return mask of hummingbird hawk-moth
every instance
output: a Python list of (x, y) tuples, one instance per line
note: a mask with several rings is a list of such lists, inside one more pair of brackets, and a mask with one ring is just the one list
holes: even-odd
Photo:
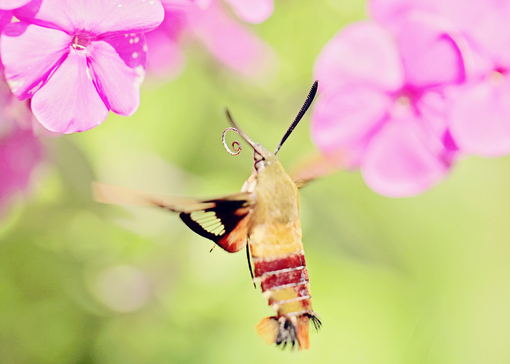
[(241, 188), (241, 192), (219, 198), (206, 200), (184, 199), (148, 194), (120, 187), (94, 183), (94, 192), (98, 202), (121, 204), (153, 205), (178, 213), (183, 222), (196, 233), (211, 240), (227, 252), (234, 253), (246, 247), (250, 271), (254, 284), (259, 283), (264, 294), (277, 315), (265, 318), (256, 326), (256, 331), (266, 342), (284, 346), (298, 344), (301, 349), (309, 349), (309, 321), (318, 329), (322, 323), (312, 309), (312, 300), (307, 269), (305, 262), (299, 214), (299, 196), (298, 189), (308, 181), (294, 181), (286, 172), (276, 156), (281, 147), (304, 115), (314, 99), (318, 85), (317, 80), (313, 85), (301, 109), (273, 153), (251, 139), (241, 131), (227, 109), (227, 116), (232, 126), (225, 129), (222, 135), (223, 144), (230, 154), (237, 155), (242, 151), (240, 145), (236, 140), (232, 144), (233, 152), (226, 143), (225, 136), (228, 131), (233, 131), (240, 135), (254, 150), (254, 171)]

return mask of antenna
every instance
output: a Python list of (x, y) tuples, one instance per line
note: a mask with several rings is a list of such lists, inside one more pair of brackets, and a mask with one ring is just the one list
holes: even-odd
[(262, 155), (259, 146), (255, 143), (239, 128), (231, 114), (227, 108), (225, 108), (226, 114), (229, 121), (232, 126), (225, 129), (222, 135), (222, 141), (226, 150), (232, 155), (236, 155), (240, 154), (241, 150), (240, 144), (237, 140), (232, 143), (233, 152), (231, 151), (226, 142), (225, 136), (227, 132), (231, 130), (235, 132), (243, 138), (254, 150), (254, 151), (260, 155)]
[(296, 117), (293, 122), (289, 127), (279, 144), (274, 153), (276, 155), (279, 150), (283, 144), (290, 135), (299, 122), (302, 118), (312, 103), (317, 91), (318, 85), (317, 79), (312, 86), (304, 103)]
[(225, 108), (226, 115), (232, 127), (234, 127), (236, 129), (241, 131), (241, 130), (236, 123), (228, 108)]

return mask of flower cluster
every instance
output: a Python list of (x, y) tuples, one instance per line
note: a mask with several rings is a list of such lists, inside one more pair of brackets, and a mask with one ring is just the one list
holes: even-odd
[[(140, 86), (145, 76), (146, 67), (159, 76), (177, 72), (184, 60), (179, 46), (183, 34), (190, 34), (201, 41), (218, 60), (243, 75), (257, 77), (274, 63), (274, 56), (270, 47), (248, 30), (226, 15), (217, 0), (90, 0), (85, 2), (73, 0), (0, 0), (0, 215), (15, 192), (27, 189), (32, 170), (43, 159), (43, 145), (37, 136), (85, 131), (101, 124), (110, 111), (127, 116), (132, 115), (138, 108), (140, 101)], [(273, 0), (224, 0), (239, 18), (250, 23), (261, 23), (273, 13)]]
[[(178, 45), (183, 34), (189, 34), (201, 40), (213, 55), (226, 65), (242, 74), (256, 77), (271, 68), (275, 57), (270, 48), (256, 36), (226, 15), (217, 0), (90, 0), (87, 4), (72, 0), (3, 0), (0, 4), (0, 30), (3, 30), (0, 42), (0, 55), (6, 79), (14, 95), (21, 100), (31, 99), (31, 108), (37, 121), (48, 130), (61, 133), (70, 133), (88, 130), (102, 123), (110, 111), (127, 116), (131, 115), (137, 110), (140, 100), (140, 86), (144, 78), (146, 65), (156, 74), (177, 73), (184, 59)], [(273, 10), (273, 0), (225, 0), (240, 18), (251, 23), (259, 23), (268, 18)], [(13, 17), (19, 21), (10, 22)]]
[[(162, 24), (155, 30), (146, 34), (147, 41), (150, 51), (147, 63), (149, 73), (160, 78), (175, 77), (183, 70), (184, 58), (181, 48), (182, 44), (195, 39), (204, 46), (215, 59), (227, 67), (248, 79), (257, 80), (272, 75), (276, 64), (276, 57), (271, 47), (255, 35), (255, 33), (227, 15), (221, 3), (216, 0), (161, 0), (165, 10), (165, 18)], [(224, 0), (242, 20), (252, 23), (259, 23), (267, 19), (273, 12), (273, 0)]]
[(337, 34), (324, 48), (316, 61), (315, 77), (321, 80), (321, 95), (314, 110), (312, 125), (312, 139), (326, 156), (343, 168), (359, 168), (367, 184), (379, 194), (396, 197), (416, 195), (439, 182), (449, 171), (454, 161), (463, 155), (499, 156), (510, 152), (510, 50), (510, 28), (505, 24), (510, 15), (510, 0), (450, 0), (369, 0), (368, 7), (372, 20), (351, 24)]

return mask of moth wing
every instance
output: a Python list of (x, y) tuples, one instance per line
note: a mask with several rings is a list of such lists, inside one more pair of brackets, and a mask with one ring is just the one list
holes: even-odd
[(218, 199), (204, 201), (204, 203), (215, 205), (211, 207), (195, 210), (191, 212), (181, 212), (179, 216), (186, 225), (196, 233), (215, 242), (215, 243), (228, 252), (237, 252), (247, 245), (249, 217), (253, 204), (253, 196), (248, 193), (242, 192), (237, 194)]
[(113, 204), (121, 204), (151, 206), (157, 206), (174, 212), (178, 212), (181, 219), (188, 227), (196, 233), (214, 242), (228, 252), (236, 252), (246, 246), (249, 218), (249, 214), (255, 201), (254, 194), (247, 192), (242, 192), (210, 200), (185, 199), (159, 194), (151, 194), (123, 187), (104, 184), (95, 182), (93, 188), (95, 199), (99, 202)]
[(195, 209), (206, 208), (213, 205), (212, 204), (206, 205), (195, 199), (173, 197), (168, 195), (147, 193), (129, 188), (94, 182), (92, 186), (95, 200), (102, 203), (124, 205), (153, 206), (163, 207), (175, 212), (181, 212), (187, 210), (192, 211)]
[(311, 182), (317, 178), (310, 178), (308, 179), (298, 179), (294, 181), (298, 189), (300, 189), (307, 185), (310, 181)]
[[(298, 188), (301, 188), (305, 186), (310, 182), (328, 175), (342, 167), (333, 163), (332, 160), (321, 155), (316, 153), (316, 154), (310, 156), (301, 162), (300, 164), (291, 174)], [(343, 156), (336, 156), (337, 160)], [(344, 167), (347, 168), (347, 163)]]

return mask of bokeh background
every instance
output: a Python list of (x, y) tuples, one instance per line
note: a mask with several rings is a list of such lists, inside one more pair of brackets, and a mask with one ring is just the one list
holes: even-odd
[[(208, 197), (237, 192), (252, 170), (252, 154), (247, 147), (238, 158), (225, 153), (220, 136), (227, 123), (223, 109), (228, 106), (247, 135), (271, 149), (275, 147), (300, 107), (312, 82), (313, 62), (324, 45), (343, 25), (366, 17), (362, 0), (277, 0), (273, 16), (253, 29), (274, 48), (280, 59), (279, 73), (274, 80), (257, 84), (236, 75), (219, 65), (199, 46), (187, 47), (188, 62), (182, 75), (171, 82), (148, 79), (142, 89), (142, 104), (134, 116), (126, 118), (111, 114), (106, 123), (92, 130), (47, 140), (47, 162), (36, 174), (30, 198), (16, 204), (0, 223), (0, 363), (105, 363), (109, 364), (178, 363), (510, 363), (510, 159), (470, 158), (459, 163), (444, 183), (418, 197), (401, 199), (384, 198), (367, 189), (358, 172), (339, 172), (319, 180), (301, 190), (301, 220), (315, 309), (324, 324), (319, 334), (312, 333), (310, 351), (293, 353), (268, 346), (258, 338), (253, 327), (272, 312), (258, 289), (253, 289), (244, 253), (229, 254), (218, 248), (209, 253), (212, 243), (192, 233), (175, 215), (145, 207), (122, 208), (94, 203), (89, 186), (93, 180), (173, 195)], [(279, 153), (280, 160), (290, 172), (316, 151), (310, 140), (307, 115)]]

